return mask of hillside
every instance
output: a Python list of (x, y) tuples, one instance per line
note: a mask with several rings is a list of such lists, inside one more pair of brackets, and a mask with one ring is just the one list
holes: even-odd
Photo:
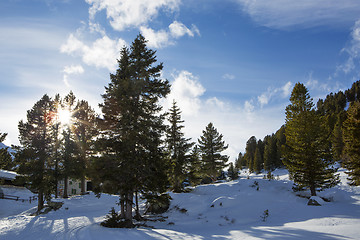
[[(133, 229), (108, 229), (98, 225), (119, 199), (115, 196), (103, 194), (99, 200), (92, 194), (83, 196), (79, 196), (64, 200), (64, 206), (58, 211), (35, 217), (29, 214), (34, 211), (35, 204), (14, 202), (0, 199), (0, 211), (7, 214), (0, 214), (0, 239), (100, 239), (357, 239), (360, 233), (360, 187), (351, 187), (346, 184), (346, 174), (341, 170), (341, 184), (334, 188), (320, 193), (320, 196), (333, 200), (321, 206), (308, 206), (306, 198), (297, 196), (291, 189), (292, 185), (285, 170), (279, 170), (274, 173), (276, 180), (264, 180), (262, 175), (251, 175), (246, 179), (247, 174), (243, 171), (239, 180), (230, 182), (197, 186), (191, 193), (171, 194), (173, 199), (169, 211), (163, 215), (163, 221), (147, 221), (148, 227)], [(269, 214), (264, 222), (263, 219), (265, 209)], [(6, 210), (11, 202), (12, 211)], [(259, 190), (254, 185), (254, 181), (258, 182)], [(18, 211), (13, 210), (18, 205)]]

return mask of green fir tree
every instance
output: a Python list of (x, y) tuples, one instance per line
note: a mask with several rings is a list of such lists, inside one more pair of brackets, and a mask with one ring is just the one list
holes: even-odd
[(344, 123), (343, 127), (344, 149), (344, 159), (345, 167), (349, 170), (348, 174), (349, 174), (350, 185), (360, 185), (360, 102), (352, 102), (347, 112), (347, 118)]
[(220, 153), (229, 148), (222, 139), (223, 135), (219, 133), (212, 123), (209, 123), (204, 131), (202, 136), (198, 140), (198, 145), (200, 150), (202, 163), (202, 170), (207, 176), (211, 178), (213, 182), (217, 180), (217, 178), (220, 174), (223, 168), (227, 166), (226, 162), (227, 162), (229, 157), (227, 155), (223, 155)]
[(166, 142), (168, 151), (170, 155), (170, 171), (169, 175), (170, 183), (174, 192), (183, 192), (183, 187), (182, 182), (187, 178), (190, 164), (191, 162), (191, 156), (189, 152), (194, 144), (195, 143), (190, 142), (191, 138), (184, 138), (184, 134), (181, 130), (185, 127), (181, 125), (184, 121), (181, 118), (181, 111), (177, 106), (174, 100), (172, 107), (169, 111), (168, 121), (170, 125), (167, 129), (166, 134)]
[(295, 183), (297, 188), (301, 189), (306, 188), (310, 189), (312, 196), (316, 196), (316, 191), (331, 187), (338, 183), (338, 176), (335, 174), (337, 169), (330, 167), (333, 163), (329, 147), (326, 131), (322, 124), (322, 120), (318, 114), (314, 110), (314, 105), (306, 88), (302, 83), (297, 83), (292, 91), (290, 99), (291, 104), (286, 107), (286, 127), (285, 132), (286, 138), (285, 159), (284, 163), (288, 169)]

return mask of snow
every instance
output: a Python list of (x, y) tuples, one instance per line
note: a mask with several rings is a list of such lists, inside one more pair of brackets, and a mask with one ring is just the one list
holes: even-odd
[(18, 174), (16, 172), (5, 170), (0, 169), (0, 179), (14, 180)]
[[(29, 215), (36, 210), (36, 203), (24, 203), (0, 199), (0, 239), (27, 239), (31, 240), (36, 239), (138, 239), (358, 239), (360, 232), (360, 187), (354, 187), (347, 185), (345, 170), (340, 169), (341, 184), (318, 194), (321, 197), (331, 198), (332, 202), (326, 202), (321, 206), (307, 206), (309, 193), (294, 193), (286, 170), (278, 170), (273, 173), (277, 180), (270, 180), (263, 179), (263, 175), (250, 174), (247, 180), (248, 175), (244, 170), (239, 180), (229, 182), (198, 186), (189, 193), (171, 193), (172, 201), (169, 211), (162, 215), (165, 221), (149, 221), (145, 223), (150, 227), (143, 227), (132, 229), (110, 229), (99, 226), (101, 222), (112, 207), (120, 208), (116, 204), (118, 196), (103, 194), (99, 200), (93, 193), (82, 196), (77, 196), (67, 199), (56, 199), (65, 203), (62, 208), (44, 215), (34, 216)], [(253, 182), (258, 181), (259, 191)], [(264, 218), (266, 209), (270, 215)]]

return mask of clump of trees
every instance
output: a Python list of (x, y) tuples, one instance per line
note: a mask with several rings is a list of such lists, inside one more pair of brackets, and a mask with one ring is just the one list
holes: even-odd
[[(70, 177), (80, 179), (84, 179), (87, 174), (88, 159), (90, 155), (91, 147), (89, 143), (95, 134), (94, 121), (95, 117), (95, 113), (91, 108), (86, 101), (77, 101), (74, 94), (71, 92), (63, 99), (58, 95), (52, 98), (45, 94), (27, 113), (26, 121), (22, 120), (18, 124), (20, 146), (16, 147), (15, 163), (18, 165), (17, 171), (25, 176), (26, 180), (31, 183), (31, 189), (38, 191), (38, 212), (40, 212), (44, 206), (44, 201), (51, 199), (51, 194), (55, 193), (55, 197), (57, 197), (57, 185), (60, 179), (66, 179)], [(69, 115), (66, 123), (61, 122), (61, 111), (66, 111)], [(63, 197), (67, 197), (65, 188)], [(85, 189), (83, 185), (81, 189)]]
[[(360, 81), (355, 81), (349, 90), (328, 94), (325, 99), (319, 99), (315, 107), (305, 86), (300, 83), (296, 84), (290, 99), (291, 103), (286, 109), (286, 123), (274, 134), (265, 136), (264, 140), (257, 140), (254, 135), (247, 141), (246, 146), (245, 153), (239, 153), (236, 163), (236, 167), (241, 168), (249, 168), (250, 172), (258, 173), (263, 170), (270, 172), (276, 168), (283, 167), (287, 167), (296, 183), (295, 191), (304, 188), (310, 188), (313, 195), (318, 190), (335, 185), (338, 181), (333, 166), (337, 162), (348, 169), (349, 179), (351, 185), (360, 185), (360, 157), (358, 139), (360, 135), (358, 123), (359, 118), (358, 113), (360, 98)], [(310, 169), (318, 169), (318, 172), (309, 173)], [(307, 159), (310, 155), (313, 160)]]
[[(16, 147), (16, 159), (17, 171), (25, 176), (33, 189), (38, 192), (38, 213), (43, 209), (45, 200), (50, 200), (53, 193), (57, 197), (57, 186), (60, 180), (65, 180), (64, 193), (63, 197), (67, 198), (68, 178), (81, 179), (82, 194), (85, 190), (85, 178), (91, 178), (94, 190), (99, 196), (102, 192), (119, 194), (120, 213), (111, 212), (108, 222), (119, 227), (134, 227), (133, 219), (141, 220), (138, 201), (140, 197), (147, 199), (150, 210), (161, 205), (161, 209), (167, 209), (170, 198), (165, 192), (171, 190), (178, 192), (185, 191), (185, 184), (197, 184), (206, 177), (216, 182), (229, 157), (221, 153), (227, 148), (222, 136), (210, 122), (199, 139), (197, 145), (184, 135), (180, 109), (174, 101), (168, 112), (163, 114), (160, 99), (166, 97), (170, 90), (169, 82), (161, 78), (162, 63), (158, 64), (155, 51), (147, 48), (145, 39), (140, 33), (129, 47), (122, 47), (117, 71), (110, 75), (110, 83), (105, 88), (105, 92), (102, 96), (103, 101), (100, 105), (102, 116), (97, 115), (86, 100), (77, 100), (75, 94), (71, 92), (63, 98), (58, 94), (53, 98), (45, 94), (27, 113), (26, 120), (19, 121), (20, 145)], [(6, 134), (1, 134), (0, 141), (4, 140)], [(135, 204), (135, 216), (132, 210)], [(5, 165), (5, 159), (0, 162)]]

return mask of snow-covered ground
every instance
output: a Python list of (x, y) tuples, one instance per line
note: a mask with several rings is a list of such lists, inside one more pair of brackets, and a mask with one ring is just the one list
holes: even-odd
[[(280, 177), (270, 181), (262, 179), (262, 175), (251, 175), (247, 180), (245, 171), (239, 180), (230, 182), (198, 186), (189, 193), (171, 194), (173, 199), (169, 211), (163, 215), (165, 221), (147, 222), (148, 227), (144, 227), (133, 229), (108, 229), (99, 225), (112, 206), (117, 206), (118, 197), (104, 194), (98, 200), (93, 194), (73, 197), (64, 201), (63, 207), (57, 211), (38, 216), (29, 216), (35, 209), (36, 203), (24, 203), (0, 199), (0, 239), (30, 239), (89, 239), (208, 239), (291, 239), (359, 239), (360, 233), (360, 187), (351, 187), (346, 184), (346, 175), (343, 170), (340, 171), (342, 182), (336, 187), (320, 193), (322, 197), (331, 198), (333, 202), (327, 202), (321, 206), (308, 206), (306, 198), (297, 196), (291, 189), (292, 185), (285, 170), (278, 170), (273, 174)], [(259, 189), (254, 185), (254, 181), (258, 182)], [(268, 217), (264, 215), (267, 209)]]

